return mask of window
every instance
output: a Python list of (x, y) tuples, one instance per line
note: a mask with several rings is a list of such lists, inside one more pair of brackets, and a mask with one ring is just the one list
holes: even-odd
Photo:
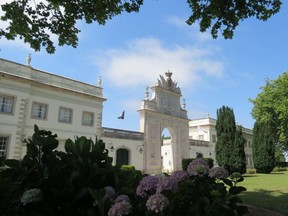
[(7, 113), (12, 114), (13, 110), (14, 102), (14, 97), (4, 95), (0, 95), (0, 112), (3, 113)]
[(9, 136), (1, 136), (0, 134), (0, 157), (3, 156), (7, 155), (6, 154), (7, 146), (8, 146)]
[(90, 112), (85, 112), (85, 110), (82, 114), (82, 125), (89, 126), (93, 126), (94, 114)]
[(200, 135), (198, 136), (199, 140), (204, 140), (204, 135)]
[(216, 135), (214, 133), (212, 136), (212, 142), (215, 143), (216, 143)]
[(42, 119), (46, 119), (47, 115), (48, 105), (39, 103), (37, 103), (36, 102), (32, 104), (32, 112), (31, 117), (33, 118)]
[(116, 165), (129, 165), (129, 151), (126, 149), (121, 148), (117, 150), (116, 155)]
[(59, 122), (66, 123), (72, 123), (72, 109), (60, 107), (59, 110)]

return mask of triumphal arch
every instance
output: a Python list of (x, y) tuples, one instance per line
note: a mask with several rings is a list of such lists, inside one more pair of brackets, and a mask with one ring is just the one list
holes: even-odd
[(179, 87), (177, 87), (177, 82), (173, 81), (171, 77), (173, 72), (165, 72), (165, 77), (161, 75), (156, 84), (150, 88), (152, 92), (151, 98), (149, 98), (149, 88), (147, 87), (145, 94), (145, 98), (141, 103), (141, 107), (139, 111), (140, 115), (140, 130), (144, 135), (143, 151), (144, 169), (147, 173), (156, 173), (162, 171), (161, 148), (162, 142), (162, 131), (167, 128), (171, 136), (172, 158), (172, 163), (171, 165), (173, 170), (181, 170), (181, 165), (182, 159), (188, 157), (189, 133), (189, 120), (187, 116), (185, 101), (182, 106), (180, 101), (181, 97), (181, 91)]

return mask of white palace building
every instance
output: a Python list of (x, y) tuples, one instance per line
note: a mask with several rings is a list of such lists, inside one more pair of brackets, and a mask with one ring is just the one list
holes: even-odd
[[(134, 165), (136, 169), (142, 170), (148, 173), (177, 170), (181, 170), (181, 162), (183, 158), (194, 158), (200, 154), (204, 157), (209, 157), (215, 160), (215, 154), (216, 132), (215, 128), (216, 120), (207, 116), (207, 118), (188, 120), (185, 101), (181, 106), (180, 100), (181, 96), (181, 90), (171, 78), (172, 72), (165, 73), (165, 77), (161, 75), (154, 86), (146, 90), (145, 97), (139, 104), (140, 124), (140, 132), (130, 131), (102, 127), (102, 118), (103, 104), (106, 100), (103, 96), (103, 91), (100, 81), (96, 86), (63, 77), (33, 68), (30, 64), (31, 59), (28, 55), (26, 65), (13, 62), (0, 58), (0, 155), (10, 159), (22, 159), (26, 152), (26, 147), (23, 140), (32, 136), (35, 123), (41, 129), (49, 130), (58, 135), (59, 143), (58, 150), (64, 150), (65, 140), (69, 138), (73, 139), (77, 135), (95, 139), (96, 136), (104, 141), (114, 164), (129, 164)], [(247, 141), (245, 147), (247, 167), (253, 167), (252, 152), (252, 130), (243, 127), (243, 132)], [(164, 130), (168, 130), (171, 135), (171, 139), (163, 139), (162, 135)]]

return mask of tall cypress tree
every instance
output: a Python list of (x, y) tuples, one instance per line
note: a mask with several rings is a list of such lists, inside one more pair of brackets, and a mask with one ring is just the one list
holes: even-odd
[(252, 146), (253, 156), (254, 167), (255, 167), (257, 172), (260, 173), (270, 173), (273, 169), (275, 165), (275, 144), (271, 126), (270, 125), (265, 123), (261, 123), (256, 121), (254, 125), (253, 132), (253, 142)]
[(246, 158), (245, 151), (244, 147), (246, 140), (243, 135), (242, 130), (242, 126), (238, 126), (236, 130), (235, 136), (233, 149), (232, 156), (232, 165), (231, 163), (232, 168), (231, 172), (238, 172), (242, 174), (244, 174), (246, 171)]
[(219, 165), (225, 167), (231, 174), (232, 168), (232, 154), (236, 130), (236, 126), (234, 113), (232, 109), (226, 106), (222, 106), (221, 108), (217, 109), (216, 132), (217, 130), (217, 140), (215, 148), (216, 150), (216, 160)]

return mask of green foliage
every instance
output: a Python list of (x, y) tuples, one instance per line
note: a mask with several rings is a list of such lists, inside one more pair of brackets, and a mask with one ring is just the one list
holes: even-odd
[(76, 47), (78, 43), (78, 33), (81, 31), (76, 27), (76, 22), (83, 19), (87, 23), (91, 23), (95, 21), (100, 25), (104, 25), (106, 21), (124, 12), (138, 12), (140, 7), (143, 3), (143, 0), (138, 0), (120, 1), (122, 0), (105, 1), (101, 0), (97, 1), (92, 0), (80, 1), (68, 1), (56, 0), (43, 2), (41, 1), (30, 1), (14, 0), (8, 3), (0, 3), (4, 14), (0, 19), (9, 23), (8, 27), (0, 29), (0, 38), (3, 36), (13, 41), (18, 35), (25, 43), (29, 43), (32, 49), (39, 51), (43, 45), (48, 53), (55, 53), (55, 46), (53, 42), (50, 38), (51, 33), (58, 36), (58, 45), (62, 46), (65, 45)]
[[(48, 131), (42, 130), (35, 126), (35, 132), (31, 139), (27, 140), (27, 153), (22, 160), (5, 160), (6, 168), (0, 172), (0, 211), (3, 216), (102, 216), (130, 215), (134, 216), (167, 215), (179, 216), (186, 212), (195, 215), (225, 215), (229, 216), (242, 215), (247, 212), (247, 208), (237, 205), (241, 200), (237, 195), (246, 189), (236, 184), (244, 179), (235, 174), (226, 180), (227, 175), (218, 167), (210, 173), (201, 174), (179, 171), (171, 175), (158, 175), (151, 178), (157, 178), (157, 190), (162, 190), (161, 194), (168, 197), (170, 202), (165, 210), (160, 208), (158, 203), (149, 204), (160, 209), (160, 213), (147, 209), (149, 197), (141, 197), (138, 193), (141, 189), (141, 183), (147, 175), (143, 175), (141, 171), (137, 170), (132, 166), (112, 166), (112, 158), (108, 156), (108, 152), (102, 140), (93, 141), (84, 137), (76, 137), (74, 142), (69, 138), (65, 144), (65, 152), (58, 152), (56, 149), (58, 145), (57, 136)], [(130, 211), (124, 214), (120, 206), (125, 207)], [(122, 201), (117, 200), (120, 194), (125, 196)], [(203, 164), (209, 168), (206, 162), (201, 158)], [(198, 168), (189, 166), (190, 171)], [(173, 180), (167, 182), (168, 177)], [(152, 190), (155, 194), (156, 187)], [(200, 165), (197, 160), (196, 166)]]
[(272, 132), (271, 126), (265, 123), (261, 123), (256, 121), (254, 125), (253, 132), (253, 142), (252, 146), (253, 154), (254, 167), (255, 167), (258, 173), (268, 173), (272, 172), (272, 171), (275, 166), (275, 141)]
[(242, 174), (244, 174), (246, 171), (246, 157), (244, 147), (246, 140), (243, 135), (241, 126), (238, 126), (236, 131), (235, 136), (232, 155), (232, 164), (231, 164), (233, 172), (238, 172)]
[(287, 169), (288, 168), (284, 167), (275, 166), (272, 172), (280, 172), (287, 171)]
[[(106, 21), (125, 12), (138, 12), (140, 8), (143, 4), (143, 0), (129, 0), (125, 1), (117, 0), (109, 1), (99, 0), (95, 1), (91, 0), (81, 1), (68, 1), (56, 0), (43, 2), (41, 1), (30, 1), (14, 0), (8, 3), (2, 3), (1, 6), (4, 14), (0, 19), (8, 23), (8, 28), (0, 28), (0, 36), (12, 40), (19, 36), (25, 43), (29, 43), (32, 49), (39, 51), (41, 47), (45, 47), (48, 53), (55, 53), (55, 46), (53, 42), (50, 38), (52, 34), (58, 35), (58, 45), (68, 45), (74, 47), (78, 46), (78, 33), (81, 31), (76, 27), (77, 20), (84, 20), (88, 24), (96, 22), (100, 25), (104, 25)], [(214, 1), (196, 0), (188, 0), (187, 2), (191, 10), (191, 15), (186, 22), (189, 26), (195, 23), (200, 23), (200, 31), (204, 32), (211, 28), (211, 34), (213, 38), (217, 38), (219, 30), (226, 39), (232, 39), (235, 28), (238, 26), (240, 21), (252, 17), (265, 21), (275, 14), (279, 12), (282, 2), (281, 0), (267, 0), (263, 1), (251, 0), (218, 0)]]
[(264, 1), (250, 0), (224, 0), (209, 1), (201, 0), (196, 1), (194, 0), (187, 0), (188, 3), (192, 11), (192, 14), (186, 22), (190, 25), (194, 24), (199, 22), (200, 26), (200, 31), (205, 32), (206, 30), (211, 28), (211, 34), (213, 38), (217, 38), (219, 30), (226, 39), (231, 39), (233, 36), (235, 28), (239, 25), (239, 22), (250, 17), (256, 17), (257, 19), (265, 21), (273, 15), (279, 12), (282, 3), (281, 0)]
[[(102, 140), (97, 140), (94, 142), (84, 137), (76, 137), (74, 141), (68, 139), (65, 144), (66, 153), (55, 150), (58, 145), (57, 136), (47, 131), (40, 130), (35, 125), (35, 132), (32, 138), (27, 141), (27, 153), (22, 161), (14, 160), (6, 160), (5, 164), (8, 168), (0, 173), (0, 200), (0, 209), (1, 215), (13, 216), (20, 215), (70, 215), (106, 215), (112, 201), (103, 198), (105, 194), (104, 187), (111, 186), (119, 191), (123, 190), (129, 186), (137, 184), (137, 179), (141, 178), (134, 173), (128, 176), (126, 171), (125, 179), (120, 169), (117, 169), (112, 166), (112, 158), (108, 156), (108, 152)], [(28, 204), (24, 205), (24, 193), (35, 189), (40, 190), (43, 195), (42, 200), (34, 203), (27, 200)]]
[(274, 80), (266, 80), (266, 85), (261, 88), (262, 92), (258, 94), (255, 99), (250, 99), (254, 106), (252, 110), (252, 115), (257, 122), (264, 123), (271, 125), (272, 132), (271, 132), (270, 136), (274, 136), (276, 142), (283, 150), (288, 150), (288, 108), (287, 110), (288, 104), (288, 72), (285, 72), (276, 79)]
[[(196, 159), (197, 158), (184, 158), (186, 159), (182, 159), (182, 170), (185, 171), (186, 171), (188, 166), (192, 161)], [(207, 163), (211, 169), (214, 165), (214, 160), (211, 158), (203, 158)]]
[(236, 126), (234, 113), (232, 109), (226, 106), (222, 106), (221, 108), (217, 109), (216, 132), (217, 130), (217, 141), (215, 146), (216, 156), (216, 160), (219, 165), (224, 167), (230, 172), (228, 173), (232, 173), (232, 161), (233, 149), (236, 131)]
[(246, 174), (256, 174), (257, 173), (256, 169), (252, 169), (250, 168), (246, 170)]

